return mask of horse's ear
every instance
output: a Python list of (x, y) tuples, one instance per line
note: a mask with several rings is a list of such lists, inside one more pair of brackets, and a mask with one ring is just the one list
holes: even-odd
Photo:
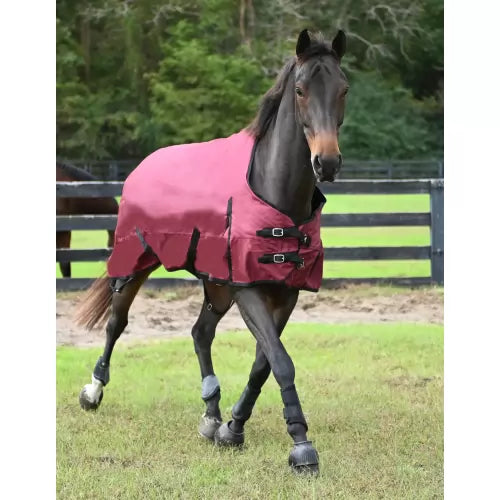
[(296, 54), (300, 59), (300, 57), (310, 45), (311, 41), (307, 29), (304, 29), (299, 35), (296, 46)]
[(346, 36), (344, 32), (345, 31), (339, 30), (336, 36), (332, 42), (332, 48), (338, 56), (339, 62), (341, 59), (344, 55), (346, 51)]

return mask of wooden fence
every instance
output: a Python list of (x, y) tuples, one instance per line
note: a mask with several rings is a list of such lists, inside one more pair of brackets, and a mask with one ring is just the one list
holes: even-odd
[[(410, 179), (444, 178), (444, 161), (440, 159), (418, 160), (388, 160), (346, 160), (343, 164), (339, 179)], [(102, 181), (123, 181), (130, 173), (143, 159), (119, 160), (70, 160), (60, 159), (61, 162), (70, 164), (86, 170)]]
[[(431, 246), (345, 247), (325, 247), (325, 260), (431, 260), (431, 277), (355, 278), (323, 278), (323, 287), (335, 287), (345, 283), (386, 283), (411, 286), (435, 284), (444, 285), (444, 183), (443, 179), (428, 179), (426, 180), (361, 180), (339, 181), (321, 187), (323, 194), (430, 194), (430, 211), (421, 213), (364, 213), (342, 214), (322, 214), (322, 227), (426, 226), (431, 228)], [(57, 182), (56, 187), (56, 197), (96, 197), (121, 195), (123, 182)], [(56, 230), (91, 230), (114, 229), (116, 222), (116, 216), (104, 215), (79, 215), (75, 216), (57, 216)], [(56, 249), (56, 261), (106, 261), (112, 249), (104, 248), (96, 249)], [(77, 290), (87, 288), (94, 278), (57, 278), (57, 290)], [(147, 287), (160, 287), (198, 283), (198, 279), (151, 278), (146, 283)]]

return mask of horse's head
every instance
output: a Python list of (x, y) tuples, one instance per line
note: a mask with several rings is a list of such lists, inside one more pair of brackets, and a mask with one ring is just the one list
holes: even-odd
[(343, 31), (339, 31), (327, 52), (324, 44), (318, 44), (311, 40), (307, 30), (303, 30), (300, 34), (296, 45), (297, 62), (295, 72), (296, 119), (304, 131), (311, 153), (311, 163), (317, 181), (333, 181), (342, 164), (342, 158), (339, 148), (338, 140), (339, 130), (342, 124), (344, 116), (345, 99), (348, 89), (348, 82), (340, 67), (340, 62), (345, 52), (346, 46), (346, 38)]

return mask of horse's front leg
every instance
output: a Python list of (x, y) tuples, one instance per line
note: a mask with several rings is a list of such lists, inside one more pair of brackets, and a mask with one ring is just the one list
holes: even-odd
[[(268, 287), (255, 287), (238, 290), (235, 294), (235, 299), (245, 322), (260, 346), (280, 387), (282, 399), (284, 406), (284, 415), (287, 425), (287, 429), (294, 442), (294, 446), (289, 457), (289, 463), (296, 471), (318, 472), (318, 455), (306, 435), (308, 428), (300, 403), (294, 383), (295, 375), (295, 369), (291, 359), (279, 338), (279, 332), (273, 319), (272, 311), (269, 307), (275, 289)], [(230, 425), (224, 424), (216, 433), (216, 441), (223, 442), (226, 432), (231, 433)]]
[[(227, 425), (231, 435), (225, 436), (228, 440), (227, 444), (235, 444), (244, 440), (244, 426), (252, 414), (253, 409), (262, 387), (267, 380), (271, 371), (269, 363), (259, 343), (256, 344), (256, 356), (250, 373), (248, 382), (239, 399), (232, 409), (232, 419)], [(271, 297), (272, 301), (267, 303), (267, 308), (271, 312), (273, 320), (278, 335), (279, 337), (285, 327), (298, 299), (298, 291), (275, 286)]]

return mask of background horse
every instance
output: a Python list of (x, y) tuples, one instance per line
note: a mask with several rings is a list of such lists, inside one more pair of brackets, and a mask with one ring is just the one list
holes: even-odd
[[(56, 215), (80, 215), (89, 214), (93, 215), (102, 214), (118, 214), (118, 204), (115, 198), (111, 197), (97, 198), (76, 198), (57, 198), (56, 203)], [(56, 162), (56, 182), (93, 181), (97, 181), (98, 179), (86, 171), (67, 164)], [(71, 231), (56, 231), (56, 248), (70, 248), (71, 236)], [(61, 273), (63, 277), (71, 277), (71, 262), (59, 262)], [(108, 230), (108, 241), (107, 245), (109, 248), (113, 247), (115, 230)]]
[[(295, 443), (289, 457), (289, 463), (295, 471), (318, 472), (319, 456), (306, 435), (308, 428), (295, 385), (295, 367), (280, 338), (282, 332), (297, 302), (299, 289), (279, 283), (254, 283), (250, 286), (238, 286), (232, 283), (217, 283), (204, 278), (205, 299), (200, 314), (192, 330), (192, 334), (201, 372), (201, 396), (207, 406), (198, 429), (201, 435), (220, 445), (237, 446), (244, 442), (244, 426), (271, 371), (280, 387), (287, 430)], [(340, 31), (331, 44), (319, 38), (311, 38), (305, 29), (298, 37), (295, 56), (287, 62), (273, 87), (264, 96), (255, 120), (246, 130), (254, 139), (253, 153), (249, 168), (248, 183), (255, 196), (291, 219), (297, 238), (297, 227), (309, 220), (318, 206), (317, 182), (334, 180), (342, 165), (338, 142), (338, 133), (343, 121), (348, 82), (340, 67), (340, 61), (345, 52), (346, 42), (344, 33)], [(91, 383), (85, 386), (80, 395), (80, 403), (83, 409), (97, 409), (103, 397), (103, 388), (110, 380), (109, 368), (113, 346), (127, 325), (129, 308), (138, 291), (151, 272), (161, 264), (138, 232), (139, 240), (132, 240), (133, 231), (128, 232), (137, 252), (149, 257), (141, 262), (147, 264), (131, 275), (111, 279), (97, 279), (88, 291), (77, 314), (77, 321), (89, 329), (107, 319), (105, 349), (95, 366)], [(247, 384), (232, 411), (232, 420), (223, 424), (219, 406), (220, 386), (212, 365), (211, 348), (217, 324), (235, 301), (243, 318), (256, 340), (256, 356)], [(290, 255), (276, 254), (268, 265), (280, 267)], [(131, 187), (138, 177), (144, 182), (142, 164), (128, 178)], [(270, 229), (268, 236), (293, 238), (290, 231), (286, 236), (283, 230)], [(118, 255), (120, 246), (116, 245), (113, 255), (125, 262), (128, 255)], [(118, 227), (127, 208), (126, 202), (118, 217)], [(139, 212), (146, 218), (148, 214), (139, 206)], [(228, 208), (228, 224), (233, 212)], [(150, 195), (156, 187), (153, 178)], [(188, 258), (187, 268), (194, 268)], [(226, 159), (221, 154), (219, 165)], [(228, 263), (235, 257), (228, 254)], [(168, 196), (160, 188), (161, 196)], [(274, 269), (291, 269), (285, 266)]]

